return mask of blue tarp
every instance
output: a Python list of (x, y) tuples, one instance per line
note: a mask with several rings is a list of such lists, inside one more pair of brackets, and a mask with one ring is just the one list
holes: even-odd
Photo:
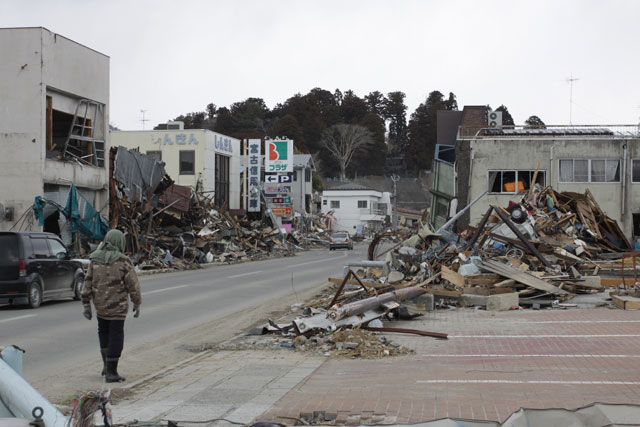
[[(54, 205), (67, 219), (72, 225), (72, 232), (79, 231), (93, 239), (98, 240), (103, 240), (105, 235), (109, 230), (108, 224), (85, 198), (77, 191), (76, 187), (72, 183), (65, 208), (62, 211), (58, 205)], [(33, 209), (34, 215), (38, 221), (40, 226), (44, 226), (44, 208), (47, 202), (41, 197), (36, 195)], [(85, 203), (84, 216), (81, 216), (79, 207), (80, 197)]]

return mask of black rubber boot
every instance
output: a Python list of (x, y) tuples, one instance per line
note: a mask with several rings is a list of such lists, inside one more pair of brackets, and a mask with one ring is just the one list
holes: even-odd
[(119, 358), (110, 358), (106, 357), (106, 371), (105, 380), (107, 383), (118, 382), (122, 382), (126, 379), (118, 374), (117, 369)]
[(101, 348), (100, 350), (102, 358), (103, 364), (102, 373), (101, 371), (101, 376), (105, 376), (106, 374), (106, 356), (107, 348)]

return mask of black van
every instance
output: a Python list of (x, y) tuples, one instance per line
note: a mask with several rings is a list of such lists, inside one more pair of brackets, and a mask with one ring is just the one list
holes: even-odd
[(80, 299), (84, 279), (84, 275), (81, 263), (70, 259), (68, 250), (56, 234), (37, 232), (0, 232), (0, 304), (25, 304), (32, 308), (38, 308), (43, 301), (65, 298)]

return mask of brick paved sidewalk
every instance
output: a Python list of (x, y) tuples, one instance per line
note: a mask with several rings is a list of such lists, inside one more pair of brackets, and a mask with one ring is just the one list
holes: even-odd
[(404, 357), (373, 360), (328, 359), (322, 365), (285, 395), (256, 420), (290, 423), (285, 417), (297, 418), (306, 413), (321, 412), (336, 415), (337, 421), (352, 424), (389, 423), (414, 423), (447, 417), (502, 421), (519, 408), (575, 408), (594, 402), (619, 403), (640, 403), (640, 312), (604, 309), (585, 309), (524, 311), (493, 313), (468, 309), (432, 312), (421, 321), (399, 322), (392, 325), (449, 333), (451, 338), (447, 341), (409, 335), (388, 335), (393, 341), (414, 349), (416, 354)]

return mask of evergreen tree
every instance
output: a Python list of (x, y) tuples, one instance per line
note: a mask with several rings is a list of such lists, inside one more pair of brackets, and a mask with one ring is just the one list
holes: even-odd
[(430, 93), (424, 103), (420, 104), (410, 118), (408, 129), (408, 145), (406, 151), (408, 167), (419, 170), (431, 169), (433, 159), (437, 140), (437, 110), (452, 110), (457, 109), (456, 97), (453, 93), (449, 93), (449, 97), (446, 101), (443, 94), (437, 90)]
[(525, 128), (529, 129), (536, 128), (546, 128), (546, 126), (544, 122), (537, 116), (536, 115), (532, 115), (526, 120), (525, 121)]
[(494, 111), (501, 112), (502, 112), (502, 125), (505, 126), (514, 126), (515, 124), (514, 120), (510, 113), (505, 105), (501, 105)]
[(389, 144), (395, 149), (404, 149), (407, 142), (407, 132), (406, 113), (407, 107), (404, 102), (406, 96), (403, 92), (397, 91), (388, 93), (387, 97), (384, 101), (384, 109), (383, 111), (385, 119), (389, 120), (389, 131), (388, 129)]

